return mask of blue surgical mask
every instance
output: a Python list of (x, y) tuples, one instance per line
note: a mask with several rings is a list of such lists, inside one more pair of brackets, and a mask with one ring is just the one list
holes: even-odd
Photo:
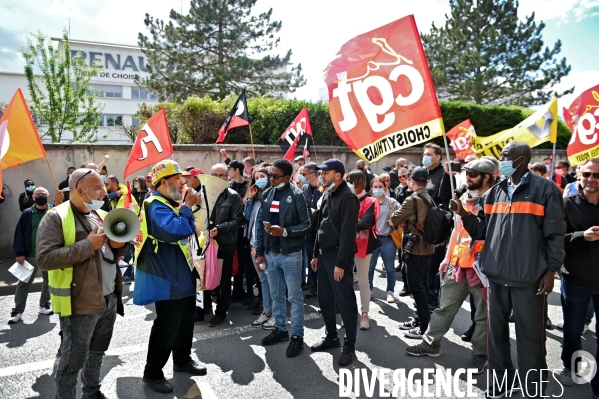
[(265, 177), (261, 178), (260, 178), (255, 181), (255, 184), (258, 188), (263, 189), (267, 186), (268, 182), (268, 179)]
[(305, 176), (300, 174), (299, 176), (298, 174), (298, 178), (300, 182), (304, 184), (308, 184), (308, 181)]
[(28, 192), (32, 192), (35, 191), (36, 187), (37, 186), (30, 186), (26, 187), (26, 189)]
[(374, 197), (380, 197), (384, 196), (385, 190), (382, 188), (374, 188), (372, 189)]
[(355, 194), (355, 192), (354, 187), (352, 183), (346, 182), (347, 185), (354, 194)]
[(281, 188), (285, 186), (285, 182), (284, 181), (279, 184), (275, 186), (272, 186), (276, 189), (277, 189)]
[(319, 182), (322, 186), (324, 184), (324, 180), (323, 180), (322, 176), (319, 176)]
[(106, 181), (107, 176), (105, 175), (101, 175), (101, 180), (102, 178), (103, 182), (107, 182)]
[(137, 189), (141, 188), (140, 187), (140, 186), (137, 182), (135, 185), (134, 183), (134, 188)]
[(422, 163), (424, 167), (428, 167), (432, 165), (433, 164), (431, 156), (426, 156), (426, 154), (423, 158)]
[(512, 161), (501, 161), (500, 164), (500, 171), (505, 177), (509, 178), (513, 175), (517, 168), (513, 167), (513, 164), (518, 158), (516, 160)]
[(104, 204), (104, 201), (94, 200), (92, 199), (91, 198), (85, 189), (83, 189), (83, 190), (92, 202), (91, 204), (87, 203), (84, 200), (83, 202), (84, 206), (89, 210), (91, 211), (91, 210), (95, 211), (101, 209)]
[(327, 191), (331, 191), (335, 186), (336, 184), (337, 183), (333, 182), (328, 186), (326, 187)]

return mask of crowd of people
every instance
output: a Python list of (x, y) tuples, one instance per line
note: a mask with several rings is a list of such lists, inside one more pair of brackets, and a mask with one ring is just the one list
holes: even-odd
[[(378, 176), (360, 159), (353, 170), (336, 158), (318, 165), (299, 156), (291, 162), (280, 158), (270, 163), (250, 158), (232, 161), (222, 149), (223, 162), (211, 166), (210, 175), (229, 184), (208, 207), (203, 170), (192, 166), (183, 169), (172, 160), (159, 161), (148, 175), (135, 177), (132, 192), (103, 166), (87, 162), (78, 169), (70, 167), (51, 207), (48, 191), (28, 180), (18, 202), (23, 212), (15, 229), (14, 250), (18, 263), (28, 262), (43, 271), (44, 284), (40, 301), (40, 315), (59, 313), (62, 341), (56, 381), (58, 398), (73, 398), (79, 372), (85, 397), (101, 397), (99, 373), (103, 355), (109, 345), (116, 314), (122, 314), (122, 285), (135, 281), (134, 304), (155, 304), (156, 317), (150, 335), (143, 381), (155, 392), (167, 393), (174, 390), (162, 371), (172, 352), (174, 371), (204, 376), (208, 370), (191, 358), (194, 323), (215, 327), (227, 320), (230, 303), (240, 302), (257, 317), (251, 326), (264, 329), (263, 346), (287, 342), (286, 357), (297, 357), (304, 348), (304, 300), (316, 296), (325, 327), (323, 340), (310, 346), (310, 351), (338, 351), (337, 363), (342, 367), (352, 364), (359, 341), (358, 330), (369, 330), (375, 266), (380, 258), (386, 273), (386, 302), (394, 303), (398, 295), (414, 297), (414, 316), (397, 324), (415, 344), (406, 348), (407, 355), (440, 357), (442, 340), (465, 300), (470, 302), (472, 325), (461, 337), (472, 344), (472, 358), (463, 366), (482, 374), (486, 368), (512, 381), (516, 371), (510, 355), (509, 322), (515, 322), (520, 375), (530, 370), (546, 370), (545, 328), (554, 328), (547, 316), (547, 295), (552, 292), (555, 278), (560, 276), (563, 319), (556, 326), (564, 331), (561, 372), (556, 376), (563, 385), (573, 385), (572, 355), (581, 348), (581, 341), (599, 301), (599, 237), (599, 157), (580, 164), (572, 176), (568, 162), (557, 161), (551, 174), (552, 159), (533, 164), (529, 145), (513, 141), (503, 148), (500, 159), (471, 156), (444, 162), (441, 147), (430, 143), (424, 146), (421, 166), (411, 165), (402, 157)], [(125, 207), (139, 214), (143, 239), (137, 250), (131, 245), (110, 240), (100, 229), (108, 211)], [(205, 276), (197, 266), (198, 236), (211, 237), (217, 242), (221, 284), (214, 290), (198, 290)], [(30, 283), (19, 283), (9, 323), (17, 323), (23, 315)], [(545, 393), (547, 379), (540, 371), (525, 380), (528, 397), (539, 397)], [(504, 397), (518, 386), (488, 384), (487, 397)], [(599, 376), (591, 381), (592, 393), (599, 397)], [(336, 314), (341, 314), (343, 343), (339, 336)], [(120, 261), (131, 266), (121, 276)], [(287, 302), (290, 306), (290, 325), (288, 329)]]

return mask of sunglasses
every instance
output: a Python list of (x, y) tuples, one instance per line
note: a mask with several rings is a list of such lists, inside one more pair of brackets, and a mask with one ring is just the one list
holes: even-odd
[(87, 170), (89, 171), (85, 173), (82, 177), (77, 180), (76, 184), (76, 188), (78, 187), (78, 183), (88, 175), (93, 172), (92, 171), (91, 169), (89, 170)]
[(468, 171), (467, 173), (466, 171), (466, 176), (470, 177), (471, 178), (476, 178), (480, 176), (481, 174), (482, 173), (472, 171)]
[(211, 174), (211, 176), (219, 178), (227, 177), (227, 174)]
[(593, 176), (594, 179), (598, 179), (599, 181), (599, 173), (586, 172), (582, 172), (581, 175), (581, 176), (585, 178), (589, 178), (589, 177)]
[(270, 179), (274, 180), (278, 180), (285, 177), (286, 176), (274, 174), (269, 174)]
[(400, 175), (400, 178), (407, 178), (407, 176), (405, 175)]

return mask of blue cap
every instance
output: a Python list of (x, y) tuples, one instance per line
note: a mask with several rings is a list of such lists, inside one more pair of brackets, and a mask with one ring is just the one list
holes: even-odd
[(345, 173), (345, 167), (343, 163), (343, 162), (338, 159), (333, 158), (328, 160), (324, 162), (324, 164), (317, 166), (317, 169), (324, 171), (328, 171), (333, 170), (342, 174), (343, 176)]

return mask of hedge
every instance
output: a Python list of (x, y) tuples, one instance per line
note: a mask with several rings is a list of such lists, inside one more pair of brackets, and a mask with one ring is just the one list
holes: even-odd
[[(252, 129), (254, 144), (275, 144), (285, 130), (303, 107), (307, 107), (316, 145), (325, 145), (340, 146), (344, 145), (335, 132), (329, 113), (328, 104), (320, 102), (315, 103), (297, 100), (281, 100), (265, 97), (258, 97), (247, 100)], [(216, 101), (208, 98), (192, 97), (188, 98), (185, 103), (160, 103), (152, 105), (142, 104), (136, 116), (143, 123), (161, 108), (165, 108), (173, 143), (186, 143), (205, 144), (214, 143), (218, 136), (218, 132), (226, 116), (234, 104), (236, 97), (231, 95), (221, 101)], [(535, 111), (515, 106), (485, 106), (462, 102), (452, 101), (439, 103), (447, 131), (459, 123), (469, 118), (472, 122), (478, 136), (487, 136), (515, 126)], [(226, 143), (233, 144), (250, 144), (250, 136), (248, 127), (242, 127), (229, 131)], [(570, 132), (565, 123), (559, 120), (557, 149), (565, 149), (570, 139)], [(545, 143), (537, 148), (552, 148), (552, 143)], [(443, 146), (443, 138), (438, 138), (433, 141)]]

